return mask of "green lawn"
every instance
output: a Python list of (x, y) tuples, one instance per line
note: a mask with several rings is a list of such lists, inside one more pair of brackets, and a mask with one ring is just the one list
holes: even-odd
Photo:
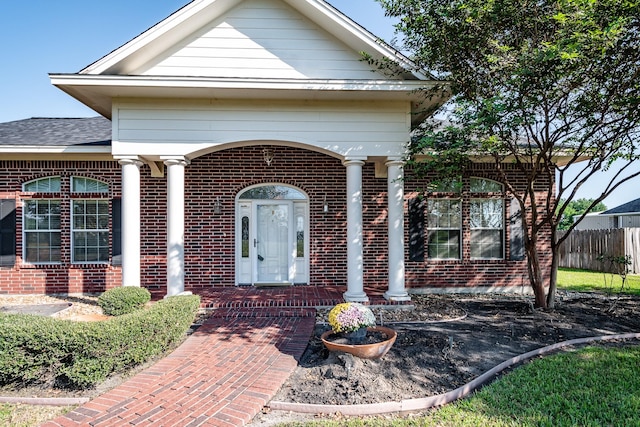
[(392, 419), (387, 417), (331, 421), (325, 420), (308, 423), (289, 423), (282, 426), (327, 426), (332, 427), (381, 426), (435, 426), (442, 427), (475, 426), (487, 427), (548, 426), (640, 426), (640, 376), (638, 371), (640, 364), (640, 345), (621, 348), (589, 347), (573, 353), (564, 353), (537, 360), (518, 368), (470, 397), (437, 410), (426, 416), (406, 418), (397, 417)]
[[(576, 291), (597, 292), (619, 292), (620, 290), (622, 281), (620, 276), (607, 273), (569, 269), (559, 269), (557, 283), (559, 289)], [(640, 295), (640, 275), (628, 275), (625, 286), (624, 293), (635, 295)]]

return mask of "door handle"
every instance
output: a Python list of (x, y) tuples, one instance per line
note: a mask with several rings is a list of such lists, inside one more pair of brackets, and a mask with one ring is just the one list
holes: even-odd
[(257, 247), (257, 239), (254, 239), (254, 243), (253, 241), (254, 245), (254, 248)]

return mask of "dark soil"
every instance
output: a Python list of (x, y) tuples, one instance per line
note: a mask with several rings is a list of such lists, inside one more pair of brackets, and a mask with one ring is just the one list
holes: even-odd
[(554, 311), (533, 310), (530, 297), (500, 296), (414, 296), (415, 310), (377, 313), (386, 325), (397, 331), (398, 337), (390, 351), (380, 360), (359, 359), (344, 353), (328, 352), (320, 340), (320, 335), (328, 329), (321, 314), (315, 333), (296, 371), (273, 400), (280, 401), (323, 404), (363, 404), (431, 396), (452, 390), (467, 383), (507, 359), (538, 348), (570, 339), (619, 333), (640, 332), (640, 298), (624, 296), (618, 299), (597, 294), (560, 293)]

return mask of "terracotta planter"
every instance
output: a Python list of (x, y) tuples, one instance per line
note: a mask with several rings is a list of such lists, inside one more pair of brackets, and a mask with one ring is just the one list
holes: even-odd
[(397, 333), (392, 329), (381, 326), (368, 327), (366, 331), (375, 332), (379, 332), (387, 336), (386, 340), (377, 343), (369, 344), (343, 344), (337, 343), (327, 340), (328, 337), (334, 333), (331, 331), (327, 331), (321, 335), (321, 339), (326, 348), (332, 351), (340, 351), (348, 353), (360, 358), (371, 359), (377, 359), (382, 357), (389, 351), (396, 339)]

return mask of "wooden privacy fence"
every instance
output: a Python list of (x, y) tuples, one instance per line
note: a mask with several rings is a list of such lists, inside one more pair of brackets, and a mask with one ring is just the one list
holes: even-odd
[[(640, 228), (620, 228), (618, 229), (583, 230), (573, 230), (559, 248), (559, 267), (582, 269), (606, 272), (617, 273), (616, 266), (606, 262), (602, 262), (597, 259), (600, 255), (621, 257), (630, 256), (631, 263), (628, 267), (629, 273), (640, 274)], [(566, 232), (558, 232), (559, 239)]]

